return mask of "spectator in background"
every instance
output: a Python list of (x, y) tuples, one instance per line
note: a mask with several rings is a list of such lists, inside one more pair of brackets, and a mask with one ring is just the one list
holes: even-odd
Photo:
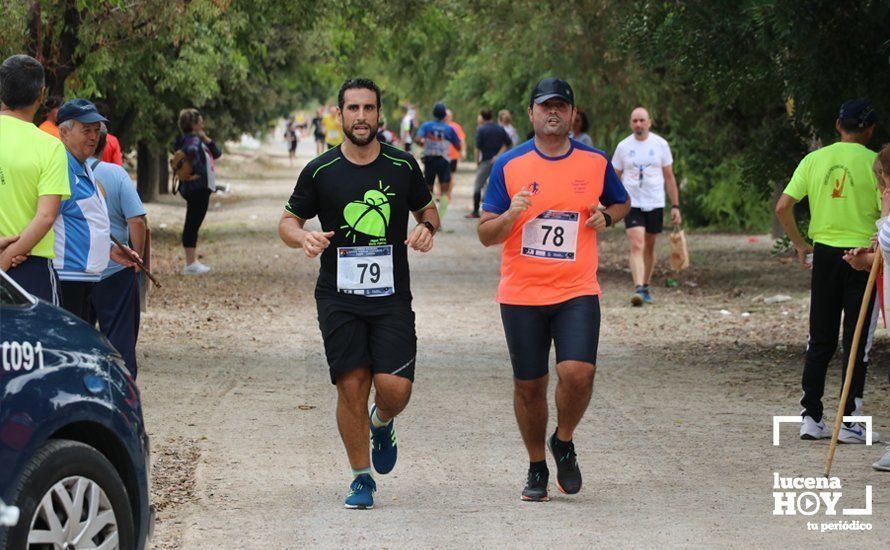
[(197, 109), (185, 109), (180, 112), (178, 124), (182, 134), (174, 143), (173, 151), (181, 150), (185, 152), (191, 164), (193, 175), (189, 181), (181, 181), (180, 193), (187, 203), (187, 207), (182, 238), (182, 243), (186, 258), (186, 263), (182, 274), (197, 275), (205, 274), (212, 269), (200, 262), (196, 250), (199, 230), (208, 209), (210, 196), (216, 189), (214, 161), (221, 156), (221, 151), (204, 130), (204, 119)]
[(501, 109), (498, 114), (498, 124), (505, 130), (511, 141), (511, 147), (515, 147), (520, 143), (520, 139), (518, 133), (512, 125), (512, 117), (510, 111), (506, 109)]
[(111, 243), (109, 218), (105, 200), (96, 182), (92, 171), (86, 162), (94, 154), (104, 118), (90, 101), (83, 99), (74, 99), (65, 103), (59, 110), (57, 118), (60, 131), (60, 138), (67, 151), (71, 198), (62, 203), (54, 228), (56, 233), (54, 265), (61, 282), (62, 306), (87, 322), (91, 321), (92, 293), (110, 259), (126, 267), (134, 266), (126, 251)]
[(475, 180), (473, 199), (473, 211), (465, 218), (480, 218), (479, 209), (481, 201), (482, 192), (487, 183), (494, 160), (502, 153), (511, 147), (512, 142), (509, 136), (502, 126), (496, 124), (492, 121), (493, 115), (492, 110), (484, 107), (480, 112), (475, 140), (477, 168)]
[[(118, 138), (110, 132), (108, 128), (109, 133), (106, 134), (106, 145), (101, 160), (104, 162), (112, 163), (122, 167), (122, 150)], [(107, 119), (110, 117), (110, 107), (105, 103), (100, 101), (95, 103), (97, 109), (100, 114)]]
[(416, 111), (414, 109), (410, 104), (406, 104), (406, 113), (403, 117), (400, 124), (400, 139), (404, 146), (404, 150), (410, 152), (415, 128)]
[(588, 118), (585, 112), (581, 110), (578, 110), (574, 119), (573, 118), (572, 135), (573, 139), (581, 143), (590, 147), (593, 147), (593, 142), (591, 138), (587, 133), (589, 126)]
[(33, 126), (34, 117), (43, 100), (45, 77), (43, 66), (35, 59), (24, 55), (13, 55), (0, 64), (0, 134), (4, 140), (0, 151), (0, 206), (0, 241), (7, 244), (0, 252), (0, 268), (28, 292), (53, 304), (60, 304), (58, 278), (53, 266), (55, 236), (53, 226), (59, 212), (61, 202), (70, 196), (67, 156), (62, 142)]
[[(849, 398), (843, 412), (843, 416), (861, 416), (871, 339), (861, 338), (856, 349), (852, 349), (853, 335), (863, 300), (867, 300), (869, 318), (874, 304), (872, 297), (865, 294), (869, 273), (856, 270), (843, 259), (850, 248), (869, 247), (882, 209), (881, 196), (872, 167), (877, 154), (866, 147), (878, 121), (878, 114), (870, 101), (861, 98), (844, 102), (834, 123), (841, 140), (810, 153), (802, 159), (776, 205), (776, 215), (796, 250), (801, 264), (812, 269), (808, 341), (802, 377), (801, 419), (800, 438), (806, 440), (830, 439), (833, 433), (823, 419), (823, 398), (827, 373), (838, 346), (838, 333), (843, 325), (842, 338), (843, 347), (842, 378), (851, 353), (855, 360)], [(839, 430), (839, 442), (861, 444), (866, 442), (865, 429), (861, 423), (843, 422)], [(794, 204), (808, 197), (810, 220), (807, 231), (813, 246), (803, 238), (793, 214)], [(880, 439), (877, 433), (872, 432), (874, 441)]]
[(39, 125), (39, 129), (59, 139), (59, 132), (56, 120), (58, 110), (63, 102), (61, 96), (50, 96), (45, 102), (45, 106), (47, 110), (47, 114), (46, 119)]
[(324, 106), (322, 106), (317, 109), (316, 116), (312, 119), (311, 124), (316, 146), (316, 154), (319, 155), (323, 153), (325, 149), (325, 132), (323, 122)]
[(329, 109), (328, 113), (323, 116), (323, 125), (325, 132), (325, 142), (328, 149), (336, 147), (342, 143), (344, 138), (341, 120), (338, 114), (338, 108), (332, 105)]
[(379, 126), (377, 136), (378, 141), (390, 145), (395, 145), (396, 138), (392, 131), (387, 129), (386, 125), (386, 121), (384, 118), (380, 118)]
[[(92, 305), (101, 331), (121, 354), (133, 379), (137, 378), (137, 366), (135, 350), (138, 334), (140, 316), (138, 282), (138, 268), (123, 266), (113, 261), (109, 261), (94, 289), (92, 296)], [(106, 200), (111, 235), (122, 243), (129, 243), (134, 251), (142, 257), (146, 236), (146, 211), (137, 193), (135, 185), (124, 168), (115, 164), (99, 160), (106, 146), (107, 133), (101, 130), (95, 153), (87, 162)]]

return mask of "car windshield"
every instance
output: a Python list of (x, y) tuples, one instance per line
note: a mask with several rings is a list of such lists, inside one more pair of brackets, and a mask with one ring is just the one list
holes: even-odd
[(25, 305), (31, 303), (31, 300), (23, 293), (5, 276), (0, 276), (0, 305), (5, 306)]

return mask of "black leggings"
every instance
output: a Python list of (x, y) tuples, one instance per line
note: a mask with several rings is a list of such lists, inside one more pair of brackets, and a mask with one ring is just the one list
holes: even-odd
[(182, 237), (182, 245), (186, 248), (195, 248), (197, 243), (199, 229), (207, 213), (209, 202), (209, 198), (212, 192), (208, 189), (201, 189), (188, 192), (187, 194), (183, 193), (183, 197), (187, 202), (187, 208)]

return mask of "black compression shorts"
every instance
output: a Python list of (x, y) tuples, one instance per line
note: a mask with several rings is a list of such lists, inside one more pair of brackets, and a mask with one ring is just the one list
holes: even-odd
[(522, 380), (532, 380), (540, 378), (548, 374), (551, 341), (556, 345), (556, 363), (572, 360), (596, 365), (600, 323), (600, 308), (598, 296), (580, 296), (559, 304), (544, 306), (522, 306), (501, 304), (501, 315), (515, 378)]

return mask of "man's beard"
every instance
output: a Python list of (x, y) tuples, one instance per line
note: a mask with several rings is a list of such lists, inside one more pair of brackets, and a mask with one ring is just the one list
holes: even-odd
[(348, 139), (357, 146), (366, 146), (376, 139), (379, 126), (363, 121), (362, 123), (368, 126), (369, 130), (367, 138), (360, 138), (353, 133), (351, 128), (348, 130), (344, 125), (344, 133), (347, 139)]

